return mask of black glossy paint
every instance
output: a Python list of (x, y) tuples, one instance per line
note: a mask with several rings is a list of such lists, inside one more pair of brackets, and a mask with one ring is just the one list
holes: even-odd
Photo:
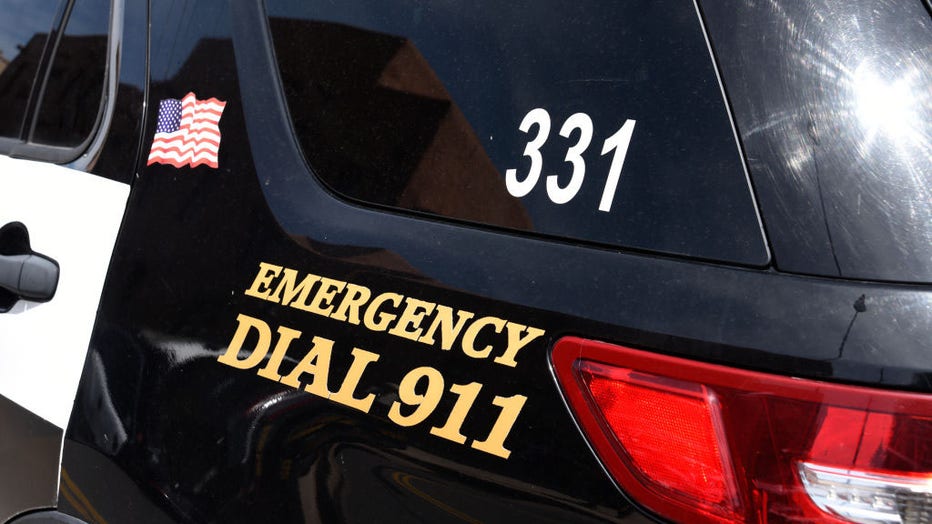
[(63, 430), (24, 409), (7, 398), (0, 396), (0, 477), (0, 522), (5, 522), (18, 514), (33, 510), (55, 506), (58, 480), (58, 459)]
[(932, 283), (932, 88), (932, 18), (921, 0), (870, 1), (822, 0), (808, 2), (762, 2), (728, 1), (701, 2), (745, 148), (777, 266), (784, 271), (862, 279)]
[[(932, 292), (927, 287), (845, 281), (595, 248), (369, 208), (340, 199), (318, 182), (306, 166), (287, 113), (260, 2), (242, 0), (231, 3), (197, 1), (153, 7), (150, 102), (183, 96), (187, 91), (228, 101), (221, 120), (220, 169), (140, 166), (110, 271), (65, 445), (60, 508), (85, 520), (160, 522), (524, 522), (641, 522), (649, 520), (617, 490), (587, 446), (566, 409), (550, 371), (549, 349), (560, 336), (571, 334), (751, 369), (850, 383), (931, 393)], [(546, 329), (546, 335), (522, 350), (515, 369), (418, 343), (246, 296), (261, 261)], [(349, 367), (354, 346), (381, 355), (365, 373), (359, 391), (377, 395), (368, 415), (216, 361), (232, 338), (239, 313), (302, 332), (283, 367), (289, 370), (317, 336), (335, 341), (328, 388), (335, 390)], [(430, 435), (429, 428), (443, 423), (454, 402), (447, 394), (427, 421), (407, 429), (392, 423), (387, 415), (403, 375), (421, 365), (438, 369), (448, 385), (479, 382), (484, 385), (462, 429), (470, 440), (482, 437), (499, 413), (489, 404), (494, 395), (524, 394), (529, 398), (505, 444), (513, 452), (507, 460)], [(181, 12), (206, 16), (205, 26), (172, 24)], [(147, 150), (158, 104), (150, 103), (143, 148)]]

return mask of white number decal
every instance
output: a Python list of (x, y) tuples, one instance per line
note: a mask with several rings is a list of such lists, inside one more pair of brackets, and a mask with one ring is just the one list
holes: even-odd
[(580, 136), (576, 145), (568, 149), (565, 160), (573, 164), (573, 172), (570, 180), (566, 187), (559, 187), (557, 175), (551, 175), (547, 177), (546, 185), (548, 195), (555, 204), (565, 204), (575, 197), (582, 186), (585, 173), (585, 162), (580, 155), (589, 147), (593, 134), (593, 124), (591, 118), (584, 113), (576, 113), (569, 117), (562, 126), (559, 134), (568, 139), (575, 129), (580, 129)]
[(539, 129), (537, 136), (525, 147), (524, 156), (531, 158), (531, 165), (527, 177), (522, 181), (517, 180), (517, 169), (507, 169), (506, 174), (506, 187), (510, 194), (517, 197), (526, 196), (533, 188), (539, 179), (542, 169), (542, 157), (539, 150), (544, 144), (548, 138), (551, 126), (550, 114), (544, 109), (537, 108), (530, 111), (524, 118), (518, 128), (528, 134), (532, 125), (537, 125)]
[[(565, 187), (560, 187), (557, 175), (547, 175), (546, 180), (546, 189), (550, 200), (556, 204), (564, 204), (570, 202), (579, 192), (584, 181), (586, 165), (582, 156), (590, 145), (594, 132), (594, 126), (590, 117), (584, 113), (575, 113), (564, 122), (558, 134), (568, 139), (577, 128), (580, 132), (578, 143), (568, 149), (565, 160), (573, 166), (571, 178)], [(524, 156), (531, 158), (531, 166), (527, 175), (523, 180), (517, 180), (517, 169), (507, 169), (505, 178), (507, 191), (514, 197), (524, 197), (531, 192), (539, 180), (543, 167), (543, 160), (540, 150), (547, 141), (551, 127), (551, 119), (549, 114), (544, 108), (534, 108), (524, 117), (519, 127), (522, 132), (528, 133), (533, 125), (538, 125), (538, 135), (525, 146)], [(604, 141), (601, 156), (615, 150), (598, 209), (608, 213), (611, 209), (625, 159), (632, 137), (636, 121), (628, 119), (619, 130)]]
[(611, 208), (628, 148), (631, 140), (636, 121), (628, 119), (625, 123), (616, 133), (605, 140), (601, 154), (604, 155), (613, 150), (615, 151), (609, 171), (599, 206), (599, 211), (609, 212)]

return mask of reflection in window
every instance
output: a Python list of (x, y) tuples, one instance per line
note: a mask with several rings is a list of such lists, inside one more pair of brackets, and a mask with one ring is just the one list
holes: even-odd
[[(311, 165), (334, 190), (369, 202), (429, 212), (449, 217), (491, 223), (522, 229), (530, 228), (530, 221), (521, 204), (507, 193), (493, 164), (468, 122), (425, 59), (408, 39), (336, 24), (272, 18), (273, 34), (289, 34), (292, 40), (275, 39), (285, 86), (304, 86), (299, 96), (289, 96), (294, 123)], [(297, 53), (292, 50), (328, 48), (328, 53)]]
[(0, 136), (4, 137), (19, 138), (31, 91), (51, 33), (60, 16), (64, 2), (60, 0), (0, 0), (0, 83)]
[(32, 138), (34, 142), (56, 146), (73, 147), (80, 145), (92, 132), (100, 109), (105, 74), (109, 17), (109, 0), (76, 0), (73, 6), (57, 49), (48, 78)]
[[(418, 0), (266, 0), (266, 6), (277, 62), (296, 135), (315, 174), (336, 192), (361, 201), (501, 227), (625, 247), (755, 265), (765, 265), (770, 260), (741, 157), (694, 4), (677, 0), (630, 0), (623, 2), (532, 0), (460, 2), (425, 2)], [(507, 191), (504, 177), (513, 168), (520, 179), (534, 171), (541, 176), (527, 191)], [(537, 108), (549, 115), (549, 134), (537, 123), (522, 132), (523, 119)], [(565, 188), (576, 187), (554, 199), (550, 187)], [(625, 139), (629, 122), (638, 124), (632, 139)], [(623, 172), (613, 166), (625, 151)], [(607, 194), (613, 205), (601, 206)]]

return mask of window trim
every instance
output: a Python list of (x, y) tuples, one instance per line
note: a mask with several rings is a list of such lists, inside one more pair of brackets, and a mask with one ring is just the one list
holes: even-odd
[(114, 114), (119, 72), (118, 59), (122, 42), (124, 0), (111, 0), (106, 63), (105, 64), (104, 87), (93, 128), (83, 142), (73, 147), (54, 146), (30, 141), (35, 129), (35, 121), (42, 106), (41, 99), (58, 47), (62, 32), (68, 20), (73, 4), (68, 5), (61, 21), (55, 29), (53, 48), (49, 59), (42, 60), (37, 76), (38, 80), (32, 87), (32, 93), (38, 101), (27, 105), (27, 111), (19, 139), (0, 137), (0, 153), (13, 157), (44, 161), (60, 164), (65, 164), (74, 169), (87, 170), (98, 158)]

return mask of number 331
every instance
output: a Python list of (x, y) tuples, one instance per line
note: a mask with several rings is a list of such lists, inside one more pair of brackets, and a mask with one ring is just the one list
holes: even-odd
[[(557, 175), (547, 175), (546, 180), (546, 187), (549, 198), (556, 204), (564, 204), (572, 200), (581, 189), (585, 175), (585, 161), (581, 156), (589, 146), (593, 136), (593, 124), (591, 119), (586, 113), (575, 113), (564, 122), (558, 134), (568, 139), (575, 129), (580, 131), (577, 143), (568, 149), (565, 161), (572, 164), (573, 170), (571, 178), (565, 186), (560, 187)], [(524, 155), (532, 161), (527, 175), (520, 181), (516, 169), (506, 169), (506, 187), (510, 194), (516, 197), (527, 196), (536, 185), (543, 169), (543, 160), (539, 149), (547, 142), (551, 128), (551, 119), (548, 111), (542, 108), (535, 108), (526, 114), (519, 126), (521, 132), (528, 133), (535, 124), (538, 128), (537, 135), (525, 146)], [(628, 119), (616, 133), (606, 139), (603, 144), (602, 155), (615, 151), (603, 191), (599, 206), (599, 211), (610, 212), (625, 158), (632, 136), (636, 121)]]

